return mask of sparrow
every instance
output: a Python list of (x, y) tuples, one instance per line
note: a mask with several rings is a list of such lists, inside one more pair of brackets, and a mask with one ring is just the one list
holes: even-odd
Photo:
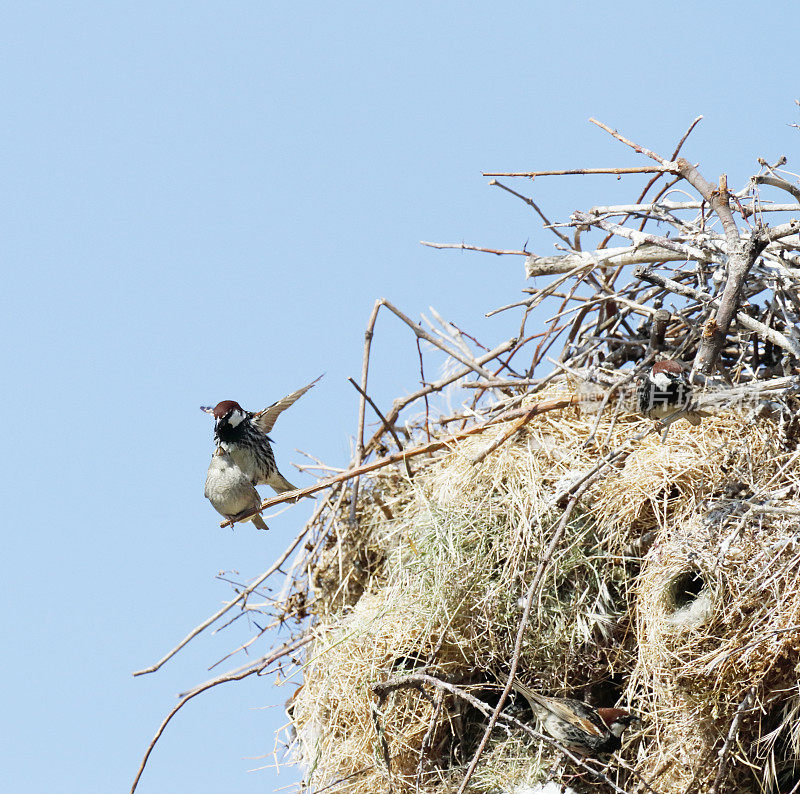
[(673, 415), (672, 422), (683, 417), (695, 426), (700, 424), (703, 413), (692, 409), (692, 388), (683, 365), (675, 360), (664, 360), (655, 363), (649, 371), (641, 378), (637, 390), (637, 399), (639, 411), (650, 419), (662, 421)]
[(225, 451), (253, 485), (268, 484), (278, 493), (297, 490), (278, 470), (268, 433), (274, 426), (279, 415), (316, 384), (321, 377), (257, 413), (246, 411), (234, 400), (225, 400), (212, 407), (200, 407), (204, 411), (213, 415), (215, 419), (214, 437), (219, 447)]
[(638, 718), (624, 710), (616, 708), (594, 708), (579, 700), (544, 696), (515, 681), (514, 688), (525, 697), (544, 730), (567, 749), (577, 754), (594, 756), (614, 752), (621, 746), (621, 737), (625, 729)]
[[(252, 482), (234, 462), (230, 455), (219, 446), (212, 456), (208, 469), (204, 492), (214, 508), (226, 518), (235, 521), (244, 513), (259, 508), (261, 504), (261, 499)], [(248, 519), (258, 528), (266, 530), (268, 527), (260, 514), (257, 513)]]

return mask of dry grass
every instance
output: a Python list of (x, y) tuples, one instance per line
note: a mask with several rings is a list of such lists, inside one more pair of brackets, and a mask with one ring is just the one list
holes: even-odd
[[(800, 628), (800, 558), (796, 517), (763, 511), (762, 502), (773, 493), (796, 502), (800, 465), (768, 421), (744, 425), (743, 417), (732, 413), (706, 420), (697, 429), (682, 421), (672, 426), (666, 443), (648, 435), (583, 498), (549, 567), (525, 637), (519, 675), (523, 681), (550, 693), (629, 703), (642, 718), (644, 727), (623, 755), (662, 793), (702, 789), (713, 781), (720, 741), (743, 695), (754, 686), (760, 710), (744, 715), (729, 780), (749, 784), (777, 758), (798, 751), (795, 697)], [(553, 497), (568, 483), (647, 426), (634, 416), (604, 417), (587, 445), (596, 418), (570, 409), (543, 415), (476, 466), (470, 461), (492, 438), (472, 438), (430, 461), (410, 479), (399, 471), (381, 474), (367, 485), (379, 499), (365, 499), (355, 528), (337, 514), (331, 543), (315, 570), (316, 637), (295, 715), (313, 791), (364, 769), (335, 790), (357, 792), (414, 791), (418, 772), (424, 790), (446, 790), (470, 754), (483, 717), (447, 694), (433, 722), (434, 703), (414, 689), (396, 691), (375, 716), (373, 684), (429, 664), (425, 672), (486, 686), (505, 676), (520, 614), (520, 600), (560, 513)], [(471, 785), (473, 791), (500, 790), (544, 776), (551, 753), (514, 733), (498, 732)], [(387, 770), (381, 735), (386, 739), (391, 763)]]

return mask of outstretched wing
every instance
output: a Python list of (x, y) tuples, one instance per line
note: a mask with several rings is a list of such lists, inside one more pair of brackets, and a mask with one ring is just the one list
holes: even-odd
[(307, 385), (283, 398), (262, 411), (253, 415), (252, 421), (261, 432), (266, 434), (272, 430), (279, 415), (293, 404), (304, 394), (316, 384), (324, 375), (320, 375), (319, 377)]

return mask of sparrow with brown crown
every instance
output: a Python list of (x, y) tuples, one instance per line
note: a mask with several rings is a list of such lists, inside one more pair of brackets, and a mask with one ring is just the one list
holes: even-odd
[(224, 400), (212, 408), (203, 406), (204, 411), (213, 415), (215, 422), (214, 436), (218, 446), (228, 454), (233, 462), (250, 481), (252, 485), (267, 484), (278, 493), (297, 490), (278, 470), (270, 439), (267, 434), (274, 426), (278, 416), (317, 383), (321, 376), (309, 384), (278, 401), (262, 411), (256, 413), (244, 410), (235, 400)]
[(669, 423), (684, 418), (693, 425), (699, 425), (704, 414), (692, 409), (692, 387), (689, 381), (685, 367), (677, 360), (664, 360), (654, 363), (651, 369), (641, 378), (637, 390), (637, 401), (639, 411), (649, 418), (664, 423), (666, 419)]
[(638, 719), (625, 710), (616, 708), (594, 708), (579, 700), (544, 696), (515, 681), (514, 688), (525, 697), (544, 730), (567, 749), (581, 755), (595, 756), (613, 752), (620, 748), (622, 734), (630, 724)]

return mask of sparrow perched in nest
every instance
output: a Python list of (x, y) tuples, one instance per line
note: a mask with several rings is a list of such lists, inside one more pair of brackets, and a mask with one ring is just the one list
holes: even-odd
[(319, 378), (257, 413), (246, 411), (234, 400), (225, 400), (212, 407), (201, 407), (204, 411), (213, 415), (215, 419), (215, 439), (219, 447), (225, 451), (253, 485), (268, 484), (278, 493), (297, 489), (278, 470), (268, 433), (274, 426), (278, 416), (295, 402), (317, 382)]
[(544, 730), (567, 749), (577, 754), (594, 756), (614, 752), (621, 746), (621, 737), (625, 729), (637, 718), (624, 710), (616, 708), (594, 708), (579, 700), (544, 696), (515, 681), (514, 688), (525, 697)]
[(693, 425), (699, 425), (703, 413), (692, 409), (692, 388), (683, 365), (674, 360), (664, 360), (655, 363), (649, 371), (641, 378), (637, 390), (637, 399), (639, 411), (652, 420), (662, 421), (672, 416), (671, 422), (684, 417)]
[[(216, 510), (226, 518), (235, 521), (244, 513), (259, 508), (261, 504), (261, 498), (250, 480), (234, 462), (229, 454), (218, 446), (213, 455), (208, 469), (205, 487), (205, 495)], [(260, 514), (255, 514), (250, 519), (257, 528), (267, 530), (267, 526)]]

